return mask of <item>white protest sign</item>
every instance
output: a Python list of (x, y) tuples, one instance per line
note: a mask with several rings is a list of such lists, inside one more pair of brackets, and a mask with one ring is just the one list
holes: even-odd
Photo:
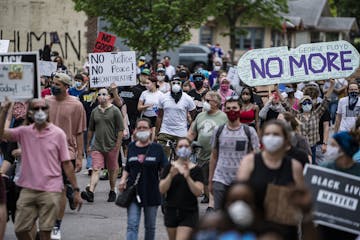
[(10, 43), (10, 40), (0, 40), (0, 53), (6, 53), (8, 52), (8, 48)]
[(240, 83), (240, 81), (237, 68), (235, 67), (230, 67), (227, 74), (227, 79), (230, 81), (231, 85), (236, 86), (238, 86)]
[(39, 61), (39, 75), (42, 76), (51, 76), (51, 74), (57, 70), (57, 64), (56, 62), (46, 61)]
[(281, 83), (292, 83), (305, 81), (322, 80), (332, 78), (342, 78), (350, 76), (359, 67), (360, 59), (358, 51), (349, 43), (345, 41), (335, 41), (333, 42), (326, 42), (300, 45), (295, 49), (288, 50), (287, 46), (251, 50), (245, 53), (240, 59), (238, 63), (238, 71), (240, 79), (250, 86), (254, 86), (267, 85)]
[(6, 96), (13, 100), (25, 100), (34, 98), (34, 68), (33, 63), (26, 63), (21, 62), (17, 63), (0, 63), (0, 101), (4, 101), (5, 97)]
[(89, 69), (91, 78), (90, 81), (90, 87), (92, 88), (107, 87), (114, 83), (118, 86), (127, 86), (136, 85), (136, 57), (134, 51), (123, 51), (125, 52), (111, 53), (106, 52), (102, 53), (89, 53)]

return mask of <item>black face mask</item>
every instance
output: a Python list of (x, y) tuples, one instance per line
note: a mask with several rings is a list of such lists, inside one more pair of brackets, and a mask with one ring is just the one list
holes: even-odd
[(353, 111), (359, 99), (358, 97), (358, 93), (356, 92), (350, 92), (349, 95), (349, 110)]
[(171, 95), (173, 98), (176, 104), (177, 103), (178, 103), (182, 95), (182, 91), (180, 91), (177, 93), (175, 93), (171, 91)]
[(203, 81), (194, 81), (194, 83), (196, 90), (200, 90), (203, 86)]
[(52, 86), (51, 89), (51, 93), (55, 96), (60, 95), (62, 91), (61, 90), (60, 88), (56, 86)]

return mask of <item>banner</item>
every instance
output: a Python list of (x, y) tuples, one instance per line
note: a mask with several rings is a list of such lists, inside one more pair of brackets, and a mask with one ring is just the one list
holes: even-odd
[(51, 74), (57, 70), (57, 64), (56, 62), (46, 61), (39, 61), (39, 75), (42, 76), (51, 76)]
[(0, 101), (4, 101), (6, 96), (13, 100), (18, 100), (22, 101), (34, 98), (34, 68), (32, 63), (24, 63), (18, 62), (20, 63), (0, 63)]
[(8, 52), (8, 48), (10, 43), (10, 40), (0, 40), (0, 53), (6, 53)]
[(38, 68), (39, 66), (38, 61), (39, 57), (38, 52), (18, 52), (14, 53), (0, 53), (0, 62), (7, 63), (32, 63), (34, 71), (33, 72), (33, 77), (34, 85), (33, 83), (34, 93), (34, 98), (40, 98), (40, 81), (38, 72)]
[(102, 32), (99, 32), (95, 45), (93, 52), (95, 53), (100, 52), (112, 52), (114, 48), (114, 45), (116, 40), (116, 36)]
[(295, 49), (288, 50), (287, 46), (251, 50), (245, 53), (240, 59), (238, 63), (238, 70), (240, 79), (250, 86), (254, 86), (267, 85), (281, 83), (291, 83), (318, 80), (323, 80), (331, 78), (344, 78), (350, 76), (359, 67), (360, 61), (360, 57), (358, 51), (349, 43), (345, 41), (336, 41), (332, 42), (325, 42), (301, 45)]
[(357, 234), (360, 234), (360, 177), (321, 167), (307, 164), (304, 170), (305, 183), (311, 189), (314, 206), (313, 216), (316, 223), (337, 229)]
[(90, 81), (90, 88), (108, 87), (114, 82), (117, 86), (127, 86), (136, 85), (136, 57), (134, 51), (123, 51), (125, 52), (111, 53), (89, 53), (89, 69), (91, 78)]

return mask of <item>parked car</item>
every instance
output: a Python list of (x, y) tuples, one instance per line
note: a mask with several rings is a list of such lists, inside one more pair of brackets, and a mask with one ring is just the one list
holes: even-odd
[(211, 51), (207, 46), (201, 45), (192, 44), (188, 45), (181, 45), (179, 48), (179, 64), (182, 64), (187, 66), (190, 70), (190, 71), (194, 71), (198, 66), (203, 66), (201, 67), (206, 68), (208, 65), (209, 57), (211, 57)]

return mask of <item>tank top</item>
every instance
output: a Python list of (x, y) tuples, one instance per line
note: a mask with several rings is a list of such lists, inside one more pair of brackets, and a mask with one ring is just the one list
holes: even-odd
[(240, 122), (245, 124), (252, 123), (254, 120), (255, 122), (255, 110), (253, 109), (252, 109), (245, 111), (241, 111), (240, 114)]

